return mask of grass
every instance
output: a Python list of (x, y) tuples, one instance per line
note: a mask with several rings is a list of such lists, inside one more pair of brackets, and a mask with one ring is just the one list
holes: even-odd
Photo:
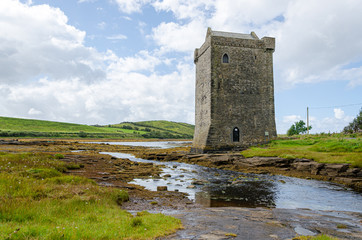
[(128, 200), (128, 193), (115, 188), (98, 186), (94, 181), (82, 177), (66, 175), (61, 173), (70, 166), (50, 155), (26, 153), (22, 154), (0, 153), (0, 239), (153, 239), (173, 232), (181, 226), (180, 220), (160, 214), (151, 214), (144, 212), (135, 217), (125, 211), (120, 209), (119, 204)]
[(129, 122), (104, 126), (98, 125), (93, 126), (77, 124), (38, 120), (3, 117), (0, 117), (0, 137), (41, 137), (46, 138), (63, 137), (70, 138), (68, 137), (97, 138), (120, 138), (131, 139), (140, 138), (185, 138), (189, 139), (193, 137), (194, 126), (189, 124), (164, 121), (133, 122)]
[(312, 236), (299, 236), (292, 239), (294, 240), (338, 240), (338, 238), (335, 238), (327, 235), (321, 234), (322, 235)]
[(292, 138), (286, 138), (274, 140), (265, 146), (253, 147), (241, 153), (246, 157), (261, 156), (270, 157), (272, 156), (292, 159), (297, 158), (305, 158), (324, 163), (348, 163), (355, 167), (362, 167), (362, 134), (352, 136), (340, 134), (326, 135), (322, 134), (320, 135), (311, 135), (307, 136), (305, 135)]

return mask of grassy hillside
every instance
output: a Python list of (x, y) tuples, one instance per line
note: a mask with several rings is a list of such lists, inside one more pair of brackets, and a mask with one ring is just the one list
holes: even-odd
[(194, 131), (194, 125), (189, 124), (185, 123), (181, 123), (166, 121), (158, 120), (160, 121), (152, 121), (130, 122), (126, 122), (118, 124), (112, 125), (110, 126), (115, 127), (119, 127), (124, 129), (141, 131), (143, 135), (152, 135), (156, 134), (160, 135), (165, 134), (180, 135), (185, 137), (183, 138), (192, 138)]
[(93, 126), (77, 124), (28, 119), (13, 118), (5, 117), (0, 117), (0, 137), (78, 137), (101, 138), (123, 138), (127, 139), (142, 138), (184, 138), (189, 139), (193, 137), (194, 126), (189, 124), (164, 121), (131, 122), (102, 126), (98, 125)]

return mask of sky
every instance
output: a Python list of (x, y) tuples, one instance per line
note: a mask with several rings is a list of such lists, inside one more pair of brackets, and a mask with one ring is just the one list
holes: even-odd
[(194, 49), (200, 47), (204, 41), (208, 26), (217, 31), (244, 33), (254, 32), (260, 37), (267, 36), (276, 38), (276, 49), (274, 55), (275, 108), (277, 132), (283, 135), (293, 123), (300, 120), (306, 121), (308, 107), (312, 133), (329, 132), (339, 132), (355, 118), (362, 106), (362, 1), (357, 0), (157, 0), (0, 0), (0, 116), (26, 118), (85, 124), (112, 124), (125, 121), (166, 120), (194, 124), (195, 70), (193, 59)]

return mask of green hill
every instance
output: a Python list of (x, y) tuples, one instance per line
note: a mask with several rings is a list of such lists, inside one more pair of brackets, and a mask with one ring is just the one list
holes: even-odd
[(165, 121), (126, 122), (118, 124), (111, 124), (102, 126), (98, 125), (91, 126), (87, 125), (48, 121), (40, 120), (13, 118), (5, 117), (0, 117), (0, 137), (77, 137), (100, 138), (123, 138), (127, 139), (144, 138), (159, 138), (163, 139), (168, 138), (182, 138), (189, 139), (193, 137), (194, 126), (189, 124)]

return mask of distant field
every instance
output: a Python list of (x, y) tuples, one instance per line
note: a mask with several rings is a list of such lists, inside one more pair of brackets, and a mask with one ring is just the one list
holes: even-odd
[(91, 126), (87, 125), (48, 121), (16, 118), (0, 117), (0, 137), (76, 137), (99, 138), (123, 138), (127, 139), (144, 138), (159, 138), (163, 139), (168, 138), (179, 138), (191, 139), (193, 136), (194, 126), (189, 124), (165, 121), (130, 122), (122, 123), (118, 124), (100, 125)]

